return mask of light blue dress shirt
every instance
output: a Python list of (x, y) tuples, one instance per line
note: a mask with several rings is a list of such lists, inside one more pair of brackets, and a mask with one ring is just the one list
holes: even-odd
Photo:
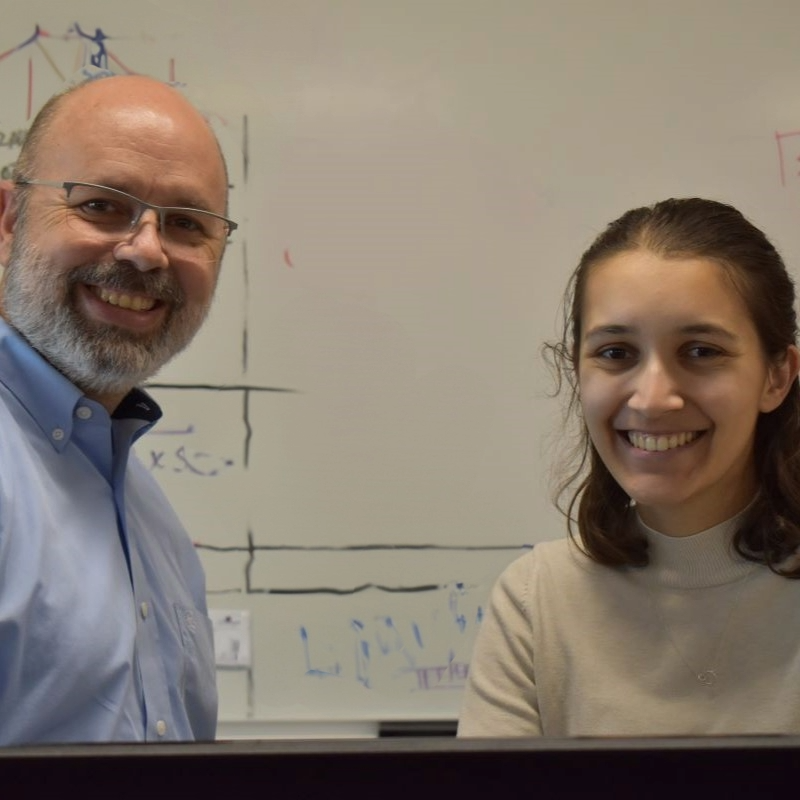
[(211, 740), (215, 735), (217, 700), (211, 624), (207, 616), (203, 570), (192, 543), (160, 488), (130, 447), (162, 414), (149, 395), (134, 389), (110, 418), (102, 405), (87, 398), (0, 319), (0, 744), (121, 741)]

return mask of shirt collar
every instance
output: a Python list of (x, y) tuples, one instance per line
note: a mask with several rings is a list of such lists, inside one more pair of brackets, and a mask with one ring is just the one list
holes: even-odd
[(701, 532), (689, 536), (679, 537), (662, 534), (646, 526), (637, 513), (635, 523), (648, 541), (649, 571), (660, 584), (677, 588), (699, 588), (733, 582), (748, 574), (753, 567), (753, 563), (745, 559), (735, 551), (732, 543), (734, 534), (745, 510), (732, 518)]
[[(79, 404), (93, 403), (70, 381), (29, 345), (27, 341), (4, 320), (0, 317), (0, 381), (18, 400), (31, 416), (57, 451), (62, 451), (72, 436), (74, 414)], [(143, 390), (135, 388), (125, 396), (113, 415), (114, 419), (140, 419), (148, 429), (160, 418), (162, 413), (157, 403)]]
[(139, 388), (134, 388), (124, 397), (112, 415), (114, 419), (136, 419), (153, 424), (162, 416), (162, 411), (154, 399), (145, 391)]

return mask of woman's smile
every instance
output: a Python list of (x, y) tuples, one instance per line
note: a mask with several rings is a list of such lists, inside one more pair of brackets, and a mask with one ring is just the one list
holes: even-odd
[(663, 452), (680, 448), (695, 441), (704, 431), (685, 431), (670, 433), (649, 433), (641, 431), (630, 430), (621, 432), (633, 447), (640, 450)]

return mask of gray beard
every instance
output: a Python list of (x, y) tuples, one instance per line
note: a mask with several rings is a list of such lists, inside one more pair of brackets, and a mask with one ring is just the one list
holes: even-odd
[[(9, 261), (3, 276), (2, 306), (5, 319), (43, 356), (66, 377), (85, 392), (101, 394), (122, 394), (149, 378), (189, 344), (207, 315), (210, 303), (190, 308), (172, 272), (164, 269), (142, 272), (127, 262), (84, 265), (63, 276), (53, 276), (49, 263), (28, 241), (18, 222)], [(170, 308), (161, 328), (154, 333), (142, 335), (87, 319), (78, 312), (74, 295), (77, 285), (83, 283), (96, 283), (118, 291), (139, 292), (166, 302)]]

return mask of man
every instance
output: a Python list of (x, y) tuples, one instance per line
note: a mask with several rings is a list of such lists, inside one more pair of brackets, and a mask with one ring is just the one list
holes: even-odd
[(211, 626), (206, 612), (203, 571), (190, 541), (160, 489), (130, 447), (161, 415), (155, 401), (136, 387), (190, 342), (205, 316), (212, 299), (227, 238), (236, 225), (227, 219), (227, 175), (219, 145), (204, 118), (174, 88), (142, 76), (113, 76), (86, 82), (49, 101), (34, 121), (16, 166), (14, 182), (0, 185), (0, 261), (5, 267), (0, 285), (0, 744), (58, 742), (214, 739), (217, 706)]

